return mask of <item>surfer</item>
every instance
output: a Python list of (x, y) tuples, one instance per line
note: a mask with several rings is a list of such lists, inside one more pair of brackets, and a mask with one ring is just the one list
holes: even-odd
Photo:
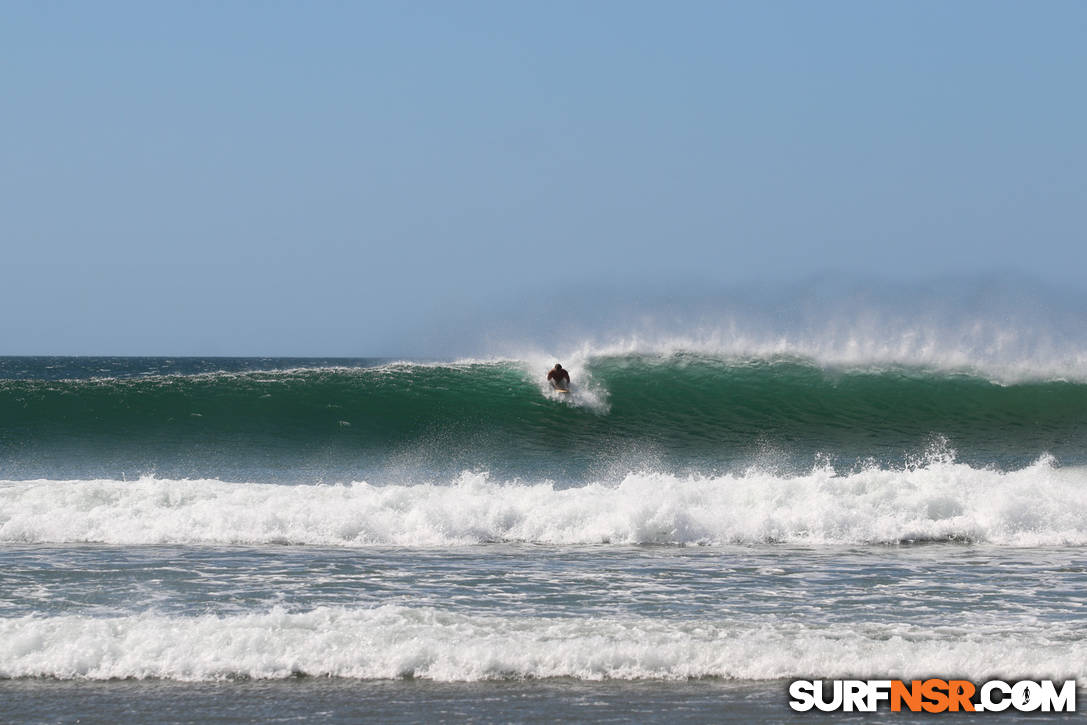
[(547, 375), (547, 380), (551, 382), (552, 386), (560, 390), (568, 389), (570, 382), (570, 377), (568, 372), (562, 368), (561, 364), (556, 363), (553, 369), (550, 370)]

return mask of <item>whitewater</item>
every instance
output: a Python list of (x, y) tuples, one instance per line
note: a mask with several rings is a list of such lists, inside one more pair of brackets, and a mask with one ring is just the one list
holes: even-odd
[(1087, 545), (1087, 468), (1057, 468), (1049, 457), (1023, 469), (1004, 473), (940, 460), (908, 470), (865, 469), (839, 474), (828, 466), (800, 476), (777, 476), (758, 471), (717, 477), (682, 477), (661, 473), (631, 473), (614, 483), (593, 482), (559, 490), (551, 483), (494, 482), (485, 474), (464, 473), (451, 482), (379, 485), (367, 483), (304, 486), (195, 480), (163, 480), (147, 477), (132, 481), (0, 481), (0, 543), (93, 543), (117, 545), (190, 544), (288, 544), (292, 545), (441, 547), (504, 542), (581, 545), (636, 544), (688, 545), (755, 544), (886, 544), (956, 541), (1012, 546)]
[[(280, 679), (303, 676), (373, 679), (419, 678), (441, 681), (568, 677), (588, 680), (685, 679), (692, 678), (785, 679), (816, 670), (824, 677), (887, 676), (908, 678), (920, 670), (955, 673), (978, 679), (998, 677), (1013, 671), (1031, 671), (1056, 676), (1087, 665), (1087, 644), (1070, 639), (1061, 627), (1035, 627), (1015, 635), (976, 627), (975, 637), (952, 637), (928, 627), (894, 625), (774, 627), (727, 621), (676, 621), (657, 618), (475, 616), (434, 608), (385, 605), (366, 609), (319, 607), (300, 614), (274, 608), (266, 613), (225, 616), (166, 617), (147, 614), (113, 618), (67, 616), (0, 621), (0, 677), (113, 678), (165, 678), (187, 681), (251, 678)], [(1069, 657), (1059, 668), (1052, 661)]]

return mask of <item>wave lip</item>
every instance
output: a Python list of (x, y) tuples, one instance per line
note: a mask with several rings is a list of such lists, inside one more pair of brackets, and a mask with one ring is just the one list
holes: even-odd
[(442, 681), (570, 677), (586, 680), (633, 679), (840, 677), (853, 676), (908, 677), (945, 671), (977, 679), (1014, 674), (1087, 678), (1087, 642), (1061, 631), (948, 633), (909, 625), (869, 623), (813, 627), (798, 623), (738, 624), (725, 621), (681, 621), (638, 618), (555, 618), (465, 615), (436, 609), (387, 605), (369, 609), (322, 607), (306, 612), (273, 611), (229, 616), (171, 617), (149, 614), (112, 618), (71, 616), (0, 619), (0, 678), (50, 677), (70, 679), (156, 678), (191, 681), (242, 678), (277, 679), (298, 676), (327, 676), (365, 679), (420, 678)]
[(889, 544), (929, 541), (969, 541), (1005, 546), (1087, 546), (1087, 467), (1058, 468), (1048, 456), (1021, 470), (1003, 472), (939, 460), (908, 469), (871, 468), (840, 474), (827, 466), (799, 476), (780, 476), (754, 469), (739, 475), (685, 477), (661, 472), (629, 473), (620, 480), (558, 490), (552, 483), (495, 482), (485, 473), (464, 473), (446, 485), (291, 485), (143, 478), (137, 481), (0, 481), (0, 541), (15, 543), (98, 543), (116, 545), (200, 544), (442, 547), (497, 542), (523, 542), (559, 545)]

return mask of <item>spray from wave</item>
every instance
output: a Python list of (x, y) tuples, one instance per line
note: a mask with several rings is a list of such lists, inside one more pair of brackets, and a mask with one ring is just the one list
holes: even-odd
[[(666, 355), (681, 351), (726, 358), (765, 359), (783, 356), (808, 360), (819, 366), (870, 369), (904, 366), (975, 375), (1004, 384), (1047, 379), (1087, 381), (1087, 326), (1081, 313), (1086, 302), (1081, 292), (1048, 287), (1032, 280), (1005, 275), (934, 280), (927, 283), (904, 283), (827, 275), (794, 284), (724, 288), (685, 281), (643, 285), (635, 292), (603, 288), (568, 289), (560, 296), (544, 290), (525, 296), (531, 302), (524, 310), (513, 304), (491, 304), (503, 317), (482, 308), (443, 326), (473, 341), (471, 349), (457, 348), (459, 354), (477, 354), (484, 349), (502, 358), (530, 360), (536, 367), (555, 360), (576, 362), (613, 354)], [(471, 329), (488, 329), (486, 340), (474, 340)], [(565, 312), (557, 320), (552, 311), (558, 308)]]

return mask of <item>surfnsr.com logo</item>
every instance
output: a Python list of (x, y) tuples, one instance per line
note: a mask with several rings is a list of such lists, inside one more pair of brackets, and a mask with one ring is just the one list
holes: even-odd
[(790, 706), (795, 711), (805, 712), (814, 709), (822, 711), (872, 712), (885, 705), (892, 711), (903, 711), (936, 713), (945, 712), (1000, 712), (1010, 708), (1022, 712), (1076, 712), (1076, 681), (1070, 680), (1061, 682), (1049, 680), (1023, 680), (1009, 683), (1001, 680), (991, 680), (978, 685), (966, 680), (949, 680), (931, 678), (923, 680), (828, 680), (795, 680), (789, 686)]

